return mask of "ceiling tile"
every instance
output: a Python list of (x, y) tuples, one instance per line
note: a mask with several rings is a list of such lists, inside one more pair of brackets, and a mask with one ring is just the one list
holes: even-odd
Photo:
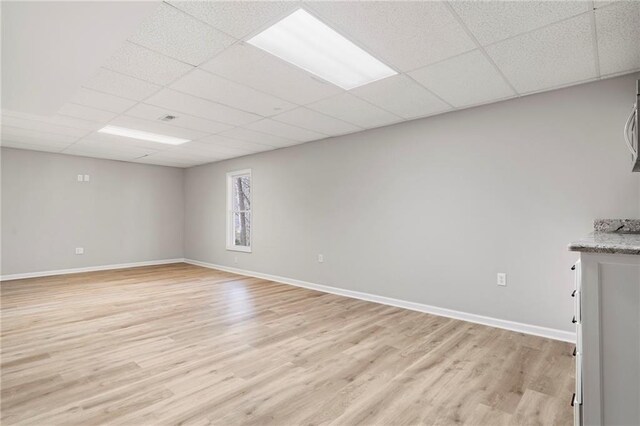
[(145, 101), (146, 103), (188, 114), (198, 117), (234, 125), (240, 125), (247, 124), (262, 118), (261, 116), (238, 110), (233, 108), (169, 89), (164, 89)]
[(236, 139), (249, 142), (276, 147), (282, 147), (297, 144), (297, 141), (295, 141), (277, 136), (264, 133), (258, 132), (244, 128), (236, 128), (220, 133), (220, 136), (222, 136)]
[(216, 161), (223, 159), (247, 155), (248, 151), (235, 149), (208, 143), (190, 142), (190, 143), (156, 154), (157, 158), (162, 158), (171, 159), (175, 161), (187, 161), (191, 162), (195, 161), (201, 164)]
[(212, 135), (197, 141), (199, 142), (209, 144), (214, 144), (217, 146), (223, 146), (247, 153), (252, 152), (260, 152), (274, 149), (276, 146), (263, 143), (259, 143), (227, 137), (220, 135)]
[(137, 32), (130, 40), (137, 44), (192, 65), (199, 65), (236, 41), (227, 35), (165, 3), (163, 3), (150, 18), (144, 21)]
[(163, 122), (146, 120), (127, 116), (120, 116), (108, 123), (110, 125), (138, 130), (164, 135), (187, 139), (194, 140), (207, 136), (207, 133), (170, 125)]
[(592, 26), (590, 14), (586, 14), (488, 46), (486, 50), (503, 73), (519, 93), (528, 93), (556, 87), (597, 77), (595, 66)]
[(177, 118), (167, 122), (161, 121), (165, 124), (209, 133), (216, 133), (233, 128), (233, 126), (196, 117), (172, 110), (142, 103), (127, 111), (126, 115), (153, 121), (169, 115)]
[(154, 159), (165, 159), (168, 161), (174, 161), (183, 164), (183, 167), (189, 167), (201, 164), (211, 163), (209, 162), (217, 161), (219, 157), (212, 155), (204, 155), (200, 154), (196, 155), (192, 155), (188, 152), (184, 152), (183, 150), (178, 148), (169, 151), (153, 154)]
[(136, 101), (131, 100), (99, 92), (85, 88), (81, 88), (72, 99), (71, 102), (76, 104), (83, 105), (115, 113), (122, 113), (136, 104)]
[(403, 71), (409, 71), (456, 55), (475, 48), (474, 43), (443, 2), (426, 1), (422, 2), (383, 1), (361, 2), (329, 2), (307, 2), (331, 26), (350, 39), (365, 48), (368, 52)]
[(193, 66), (168, 57), (132, 43), (126, 42), (115, 55), (110, 58), (104, 66), (105, 68), (143, 80), (162, 85), (168, 85), (195, 67)]
[(249, 129), (282, 137), (286, 139), (304, 142), (326, 138), (327, 135), (315, 132), (309, 130), (294, 126), (270, 119), (264, 119), (250, 124), (246, 126)]
[(194, 166), (200, 164), (197, 159), (192, 158), (186, 159), (181, 157), (177, 154), (172, 155), (165, 152), (153, 154), (134, 160), (135, 163), (154, 165), (161, 166), (181, 168), (186, 168)]
[(59, 114), (86, 120), (98, 122), (106, 122), (114, 118), (117, 114), (106, 111), (93, 108), (81, 105), (70, 103), (66, 103), (58, 112)]
[(169, 145), (161, 145), (146, 141), (139, 141), (141, 144), (135, 144), (133, 139), (111, 135), (97, 134), (92, 134), (77, 141), (71, 146), (87, 150), (92, 150), (109, 151), (123, 153), (140, 156), (159, 151), (171, 148)]
[(275, 120), (328, 135), (337, 135), (355, 132), (362, 129), (352, 124), (336, 119), (306, 108), (301, 107), (273, 117)]
[(363, 128), (370, 128), (383, 126), (404, 120), (402, 118), (390, 113), (348, 93), (345, 93), (308, 105), (308, 108), (359, 126)]
[(185, 152), (191, 153), (193, 155), (200, 155), (214, 157), (217, 159), (226, 159), (250, 154), (252, 151), (239, 144), (237, 145), (223, 145), (214, 141), (206, 142), (202, 142), (191, 142), (179, 147)]
[(497, 41), (503, 40), (588, 11), (591, 3), (587, 1), (452, 1), (450, 4), (466, 25), (483, 46)]
[(446, 101), (456, 107), (462, 107), (512, 97), (516, 95), (495, 68), (478, 49), (433, 65), (428, 66), (412, 72), (409, 75)]
[(132, 160), (158, 151), (151, 149), (147, 149), (125, 143), (119, 144), (115, 144), (111, 142), (100, 141), (88, 139), (83, 139), (66, 148), (62, 153), (73, 155), (78, 155), (127, 161)]
[(238, 84), (224, 78), (199, 70), (195, 70), (171, 85), (171, 88), (179, 91), (197, 96), (235, 108), (264, 116), (270, 116), (291, 109), (295, 108), (295, 105), (270, 95), (255, 90), (246, 86)]
[(63, 135), (40, 131), (31, 129), (27, 129), (9, 126), (3, 123), (2, 130), (1, 128), (2, 141), (22, 142), (25, 143), (46, 146), (44, 145), (66, 146), (77, 141), (80, 137), (69, 135)]
[(135, 154), (118, 152), (114, 152), (109, 150), (91, 149), (82, 148), (75, 145), (72, 145), (59, 153), (63, 154), (75, 156), (95, 158), (119, 161), (132, 161), (141, 156), (136, 156)]
[(0, 147), (11, 148), (29, 150), (35, 151), (52, 152), (61, 152), (68, 144), (46, 144), (41, 142), (37, 140), (31, 140), (30, 142), (26, 142), (22, 140), (15, 140), (10, 137), (6, 137), (0, 141)]
[(399, 116), (407, 119), (430, 115), (451, 109), (451, 107), (430, 92), (422, 86), (405, 75), (399, 74), (355, 89), (349, 92)]
[(640, 1), (623, 1), (595, 10), (595, 19), (596, 25), (601, 74), (604, 75), (640, 69)]
[(157, 160), (151, 157), (144, 157), (146, 158), (139, 159), (134, 161), (135, 163), (146, 164), (153, 166), (159, 166), (179, 168), (187, 168), (198, 165), (194, 163), (182, 163), (174, 162), (166, 160)]
[(180, 1), (170, 1), (172, 5), (226, 33), (237, 38), (241, 38), (279, 20), (298, 7), (298, 3), (294, 1)]
[(102, 126), (102, 123), (81, 119), (75, 117), (59, 115), (56, 114), (47, 118), (45, 121), (52, 124), (75, 128), (80, 129), (84, 131), (92, 131)]
[(121, 74), (104, 68), (101, 68), (84, 86), (88, 88), (129, 99), (140, 101), (146, 98), (160, 89), (162, 87), (152, 83)]
[(201, 66), (201, 68), (236, 82), (273, 95), (285, 100), (301, 105), (307, 104), (343, 92), (340, 88), (332, 84), (320, 80), (300, 68), (295, 67), (268, 53), (247, 44), (236, 44)]
[[(93, 128), (100, 125), (95, 123), (62, 116), (46, 117), (42, 117), (19, 113), (14, 115), (10, 113), (3, 111), (2, 118), (2, 126), (7, 126), (24, 129), (69, 136), (77, 137), (81, 137), (92, 129), (87, 128), (85, 123), (91, 124)], [(83, 127), (75, 121), (81, 121), (86, 127)], [(70, 120), (74, 126), (70, 126), (66, 119)]]
[(115, 150), (126, 150), (134, 148), (155, 151), (167, 150), (175, 146), (171, 145), (154, 142), (103, 133), (94, 132), (80, 139), (77, 143), (90, 143), (95, 146), (100, 146), (106, 149), (111, 147)]

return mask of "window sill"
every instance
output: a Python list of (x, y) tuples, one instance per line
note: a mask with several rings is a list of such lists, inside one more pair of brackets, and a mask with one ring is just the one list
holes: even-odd
[(251, 247), (237, 246), (228, 246), (227, 245), (226, 250), (231, 251), (235, 251), (242, 252), (251, 253), (252, 251)]

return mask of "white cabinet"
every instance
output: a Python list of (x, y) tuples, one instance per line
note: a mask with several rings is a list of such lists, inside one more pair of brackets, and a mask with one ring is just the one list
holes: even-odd
[(575, 318), (576, 332), (576, 384), (574, 402), (575, 425), (640, 425), (640, 255), (589, 253), (580, 253), (580, 261), (576, 266)]
[(582, 343), (582, 296), (581, 261), (579, 260), (572, 268), (574, 271), (574, 289), (571, 295), (574, 299), (574, 312), (573, 321), (576, 327), (576, 344), (574, 352), (575, 362), (575, 389), (572, 403), (574, 411), (574, 424), (578, 426), (582, 424), (581, 406), (583, 402), (582, 381), (582, 354), (583, 350)]

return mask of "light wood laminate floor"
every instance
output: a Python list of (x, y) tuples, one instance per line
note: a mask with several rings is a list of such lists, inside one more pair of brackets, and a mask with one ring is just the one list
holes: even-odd
[(573, 365), (570, 344), (368, 302), (361, 301), (184, 264), (167, 265), (2, 282), (2, 424), (66, 425), (125, 424), (131, 425), (202, 424), (316, 425), (469, 424), (570, 424)]

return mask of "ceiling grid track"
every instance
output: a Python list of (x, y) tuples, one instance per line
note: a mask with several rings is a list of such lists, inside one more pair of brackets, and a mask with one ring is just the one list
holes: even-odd
[(513, 85), (504, 74), (491, 57), (490, 57), (476, 37), (470, 30), (450, 4), (449, 1), (445, 2), (446, 6), (456, 20), (467, 34), (471, 40), (475, 43), (476, 47), (482, 54), (513, 92), (516, 96), (520, 96), (520, 94)]
[(594, 53), (595, 67), (597, 78), (600, 79), (601, 75), (599, 55), (598, 41), (597, 37), (596, 14), (596, 8), (595, 1), (591, 1), (591, 7), (590, 14), (592, 30), (592, 37)]

